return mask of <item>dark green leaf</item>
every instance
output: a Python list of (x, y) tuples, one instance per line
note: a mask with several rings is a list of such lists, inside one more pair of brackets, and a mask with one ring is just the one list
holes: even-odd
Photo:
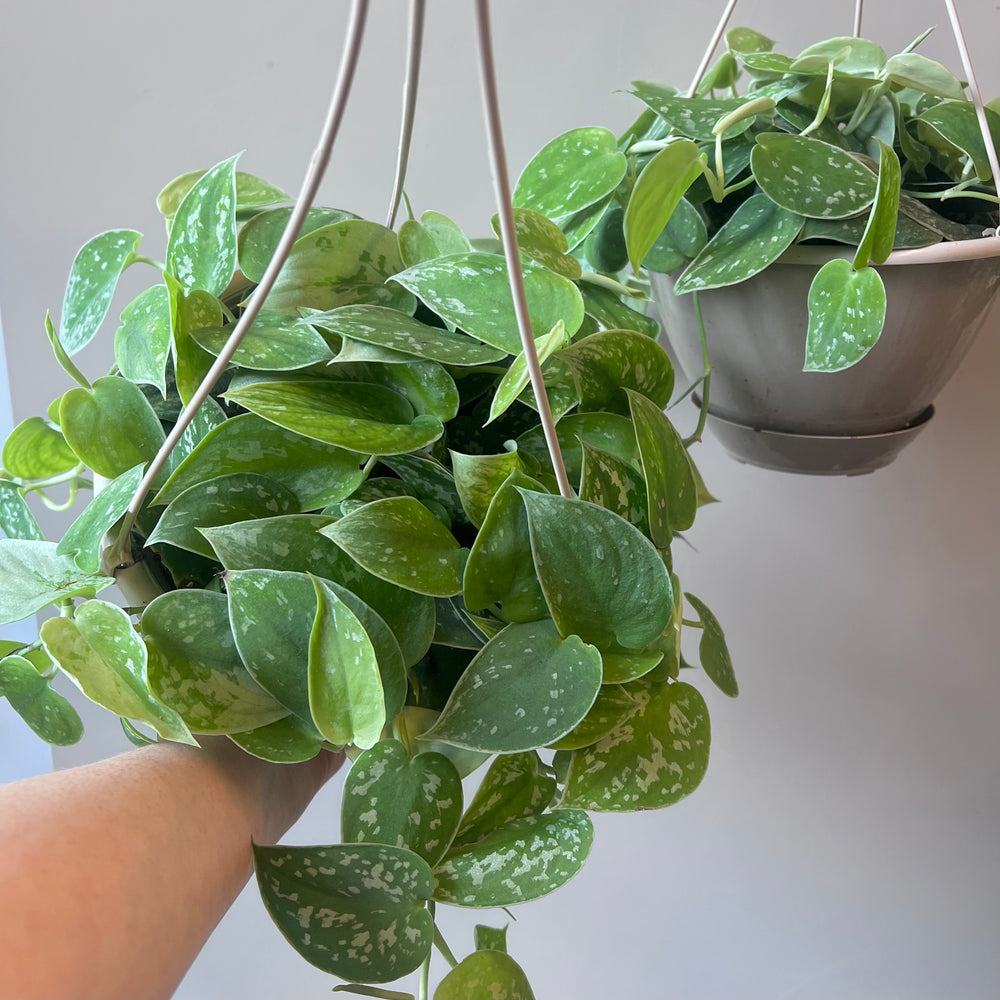
[(121, 325), (116, 331), (114, 343), (115, 361), (122, 374), (131, 381), (155, 385), (162, 397), (166, 395), (165, 372), (170, 350), (171, 336), (171, 315), (169, 293), (165, 285), (157, 285), (141, 293), (121, 312)]
[(730, 697), (737, 697), (738, 687), (730, 655), (722, 628), (714, 615), (702, 601), (690, 593), (685, 593), (687, 600), (699, 615), (703, 628), (699, 649), (702, 666), (706, 673), (721, 691)]
[(0, 660), (0, 697), (6, 697), (12, 708), (39, 737), (49, 744), (64, 746), (75, 744), (83, 736), (83, 725), (76, 711), (64, 697), (52, 689), (48, 680), (42, 676), (29, 660), (19, 655), (9, 655)]

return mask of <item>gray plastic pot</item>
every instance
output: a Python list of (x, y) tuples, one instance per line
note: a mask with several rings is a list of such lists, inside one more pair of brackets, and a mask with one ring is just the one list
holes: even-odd
[[(763, 272), (738, 285), (699, 293), (712, 369), (708, 426), (730, 454), (742, 462), (785, 471), (828, 475), (868, 473), (888, 464), (931, 418), (933, 400), (952, 375), (988, 319), (1000, 284), (1000, 238), (986, 238), (893, 253), (879, 269), (887, 291), (887, 321), (878, 343), (860, 363), (839, 373), (803, 372), (809, 287), (818, 269), (831, 258), (853, 256), (848, 248), (795, 247)], [(674, 296), (672, 276), (652, 274), (653, 291), (670, 353), (689, 382), (701, 376), (704, 362), (691, 295)]]

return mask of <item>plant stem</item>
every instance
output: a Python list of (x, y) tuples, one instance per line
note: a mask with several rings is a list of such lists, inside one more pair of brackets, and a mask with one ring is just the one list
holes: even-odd
[(708, 414), (710, 386), (712, 368), (708, 354), (706, 330), (700, 303), (699, 293), (696, 291), (692, 293), (692, 302), (698, 324), (702, 350), (704, 368), (702, 377), (703, 387), (701, 406), (698, 423), (692, 435), (684, 440), (684, 445), (687, 449), (693, 444), (701, 441)]
[(704, 624), (699, 620), (691, 620), (682, 618), (681, 624), (690, 627), (695, 628), (704, 629)]
[(420, 967), (419, 971), (418, 992), (417, 994), (418, 1000), (429, 1000), (429, 980), (430, 966), (432, 951), (429, 950), (427, 955)]
[(450, 948), (445, 941), (436, 923), (434, 924), (434, 944), (452, 969), (459, 963)]
[(129, 265), (137, 263), (147, 264), (157, 269), (162, 272), (165, 271), (166, 267), (165, 263), (156, 260), (152, 258), (141, 255), (133, 255)]

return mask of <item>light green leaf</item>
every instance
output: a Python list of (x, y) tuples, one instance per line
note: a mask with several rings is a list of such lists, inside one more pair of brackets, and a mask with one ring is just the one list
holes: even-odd
[[(677, 96), (670, 88), (643, 81), (634, 81), (632, 85), (634, 94), (669, 124), (676, 133), (689, 139), (704, 141), (713, 140), (716, 123), (722, 118), (743, 108), (752, 98), (738, 98), (713, 100)], [(753, 117), (743, 119), (729, 131), (729, 138), (741, 134), (750, 128), (753, 122)], [(656, 231), (662, 230), (662, 224)]]
[(71, 597), (91, 597), (115, 582), (111, 578), (81, 571), (72, 558), (57, 555), (55, 542), (9, 538), (0, 540), (0, 577), (5, 582), (0, 592), (0, 624), (8, 624), (23, 619), (49, 605)]
[(703, 669), (716, 686), (729, 697), (737, 697), (738, 687), (730, 655), (722, 628), (714, 615), (702, 601), (690, 593), (685, 593), (687, 600), (698, 614), (703, 626), (703, 631), (699, 646), (699, 653)]
[(744, 27), (732, 27), (725, 33), (725, 41), (727, 48), (730, 52), (742, 54), (756, 52), (768, 52), (773, 48), (774, 40), (752, 29)]
[(248, 732), (229, 734), (229, 738), (246, 752), (261, 759), (279, 763), (296, 763), (314, 758), (322, 749), (322, 740), (312, 727), (291, 715), (280, 720)]
[(469, 751), (430, 739), (426, 739), (421, 735), (428, 730), (440, 714), (437, 710), (408, 705), (394, 718), (392, 728), (394, 737), (402, 742), (410, 754), (425, 752), (437, 752), (448, 758), (463, 778), (471, 774), (487, 760), (490, 755), (473, 751)]
[(80, 460), (67, 443), (59, 429), (40, 417), (29, 417), (14, 428), (3, 444), (1, 462), (7, 473), (20, 479), (28, 480), (49, 478), (69, 471), (79, 464)]
[(573, 751), (570, 757), (562, 805), (598, 811), (631, 811), (667, 807), (696, 789), (707, 769), (710, 743), (710, 727), (707, 708), (698, 691), (685, 683), (665, 683), (642, 679), (629, 684), (626, 689), (635, 700), (635, 710), (593, 746)]
[(963, 84), (941, 64), (917, 53), (910, 52), (892, 56), (886, 63), (881, 74), (883, 78), (895, 84), (935, 96), (958, 100), (965, 100)]
[(293, 493), (303, 509), (312, 509), (336, 502), (351, 494), (361, 482), (361, 471), (357, 455), (287, 430), (254, 414), (242, 414), (227, 420), (209, 433), (177, 468), (153, 500), (155, 504), (168, 504), (190, 487), (216, 477), (238, 473), (252, 473), (265, 467), (269, 477), (278, 480)]
[[(603, 685), (611, 685), (622, 684), (646, 675), (661, 663), (665, 654), (662, 648), (662, 637), (645, 650), (626, 650), (616, 649), (602, 652), (603, 668)], [(676, 592), (676, 582), (672, 576), (672, 582)], [(675, 604), (675, 618), (677, 606)]]
[(591, 746), (605, 737), (635, 711), (635, 701), (626, 687), (617, 683), (604, 683), (601, 688), (590, 711), (577, 727), (564, 737), (552, 744), (552, 749), (561, 750), (574, 750)]
[(601, 330), (622, 329), (632, 330), (655, 338), (659, 333), (659, 322), (624, 303), (614, 291), (583, 281), (581, 285), (586, 315), (592, 318)]
[(601, 661), (599, 652), (572, 634), (563, 640), (550, 620), (508, 626), (492, 638), (471, 662), (458, 681), (438, 721), (427, 735), (431, 738), (475, 750), (493, 753), (522, 752), (544, 746), (571, 731), (583, 718), (592, 705), (601, 684)]
[[(266, 371), (283, 371), (299, 369), (332, 360), (334, 355), (324, 339), (305, 321), (279, 313), (262, 311), (247, 332), (233, 356), (232, 363), (246, 369)], [(221, 353), (233, 332), (233, 327), (209, 327), (193, 331), (191, 336), (204, 350), (216, 357)]]
[(809, 320), (804, 371), (836, 372), (850, 367), (862, 359), (878, 340), (884, 323), (886, 307), (886, 294), (882, 280), (875, 268), (867, 267), (855, 272), (848, 260), (835, 259), (824, 265), (817, 273), (811, 285), (808, 298)]
[(144, 467), (139, 465), (121, 475), (106, 485), (93, 499), (67, 530), (57, 547), (56, 554), (62, 556), (72, 556), (80, 569), (88, 573), (97, 573), (100, 568), (100, 549), (104, 536), (125, 513), (143, 475)]
[[(491, 422), (503, 414), (517, 399), (530, 382), (525, 352), (521, 351), (516, 356), (497, 386), (491, 406), (487, 423)], [(562, 348), (568, 345), (569, 341), (563, 321), (559, 320), (548, 334), (538, 339), (535, 344), (538, 361), (540, 365)]]
[(196, 342), (191, 334), (196, 329), (221, 325), (223, 318), (221, 302), (207, 292), (197, 289), (185, 294), (179, 281), (168, 273), (164, 274), (171, 310), (172, 344), (175, 382), (178, 394), (185, 405), (191, 400), (216, 360)]
[(654, 546), (637, 529), (611, 511), (583, 501), (520, 490), (527, 512), (536, 572), (553, 618), (562, 635), (576, 635), (601, 649), (614, 641), (627, 648), (642, 648), (662, 634), (670, 620), (673, 607), (671, 580)]
[(112, 479), (140, 464), (152, 461), (164, 439), (164, 433), (158, 418), (138, 386), (124, 378), (109, 376), (97, 380), (91, 389), (73, 388), (62, 397), (59, 410), (59, 422), (66, 442), (86, 465), (102, 476)]
[(91, 239), (78, 251), (71, 268), (62, 308), (59, 341), (70, 356), (90, 342), (105, 318), (121, 274), (134, 259), (142, 235), (134, 230), (124, 229), (107, 231)]
[(330, 585), (319, 578), (313, 577), (317, 606), (316, 617), (309, 644), (308, 683), (309, 700), (312, 717), (321, 735), (335, 745), (353, 744), (364, 749), (374, 746), (386, 721), (385, 703), (375, 650), (362, 623)]
[(462, 574), (467, 553), (424, 505), (412, 497), (397, 497), (377, 501), (355, 511), (320, 531), (331, 538), (357, 562), (375, 576), (409, 590), (437, 597), (453, 596), (462, 590)]
[(476, 951), (495, 951), (507, 954), (507, 949), (506, 937), (508, 924), (501, 928), (494, 928), (484, 925), (476, 925), (474, 929)]
[(44, 540), (44, 536), (17, 485), (7, 480), (0, 480), (0, 532), (7, 538), (39, 541)]
[(534, 995), (525, 974), (519, 965), (505, 952), (491, 950), (481, 950), (472, 953), (447, 973), (434, 992), (434, 1000), (534, 1000)]
[(552, 140), (535, 155), (523, 170), (516, 184), (513, 196), (513, 206), (540, 213), (561, 227), (574, 215), (601, 201), (616, 189), (624, 176), (627, 165), (625, 156), (618, 151), (616, 137), (607, 129), (596, 127), (584, 127), (571, 130)]
[(116, 331), (114, 343), (115, 362), (123, 375), (131, 381), (154, 385), (165, 398), (166, 392), (165, 370), (170, 351), (171, 335), (171, 315), (169, 293), (165, 285), (157, 285), (142, 292), (121, 313), (121, 325)]
[(899, 160), (893, 149), (876, 138), (880, 151), (878, 182), (876, 195), (861, 242), (855, 255), (853, 266), (856, 271), (872, 262), (882, 264), (893, 250), (899, 204), (901, 179), (901, 168)]
[(83, 725), (75, 709), (62, 695), (52, 689), (48, 680), (42, 676), (29, 660), (19, 655), (10, 655), (0, 660), (0, 697), (6, 697), (12, 708), (39, 737), (49, 744), (63, 746), (75, 744), (83, 736)]
[[(837, 36), (809, 46), (798, 55), (796, 61), (818, 57), (825, 61), (833, 61), (838, 73), (864, 77), (876, 77), (886, 64), (887, 59), (885, 51), (878, 44), (862, 38), (846, 36)], [(798, 71), (794, 63), (791, 71)], [(825, 65), (822, 72), (826, 73)]]
[[(508, 271), (504, 257), (483, 253), (468, 253), (420, 263), (394, 276), (394, 280), (410, 290), (445, 320), (479, 340), (515, 355), (522, 349), (509, 284)], [(534, 338), (547, 334), (561, 318), (569, 335), (575, 334), (583, 320), (583, 302), (579, 291), (571, 281), (531, 262), (523, 262), (522, 270)]]
[[(526, 208), (514, 208), (513, 213), (514, 225), (519, 251), (522, 255), (571, 280), (577, 280), (581, 274), (580, 262), (568, 253), (567, 239), (560, 227), (543, 215)], [(499, 215), (495, 214), (490, 222), (498, 238), (502, 236)]]
[(159, 703), (149, 691), (146, 682), (146, 650), (126, 613), (114, 605), (94, 600), (77, 607), (74, 618), (51, 618), (43, 623), (40, 632), (46, 651), (89, 699), (124, 718), (143, 722), (153, 727), (160, 736), (175, 741), (195, 745), (194, 740), (180, 716), (171, 709)]
[(399, 229), (399, 246), (402, 259), (406, 267), (442, 256), (469, 252), (473, 248), (468, 238), (458, 225), (441, 213), (427, 211), (422, 214), (420, 221), (410, 220), (403, 223)]
[(345, 781), (342, 800), (342, 835), (345, 842), (376, 843), (412, 850), (432, 866), (441, 860), (451, 844), (462, 814), (462, 790), (461, 779), (453, 764), (439, 753), (425, 752), (409, 757), (403, 744), (388, 738), (377, 743), (355, 761)]
[[(260, 178), (237, 170), (235, 174), (236, 210), (238, 215), (244, 215), (272, 205), (294, 200), (289, 194)], [(160, 192), (157, 198), (157, 207), (168, 223), (172, 220), (185, 196), (199, 179), (205, 175), (204, 169), (186, 173), (169, 182)]]
[(803, 224), (803, 217), (775, 203), (763, 194), (756, 193), (743, 202), (683, 272), (675, 285), (675, 294), (735, 284), (755, 275), (770, 265), (793, 243)]
[[(562, 886), (582, 868), (593, 844), (593, 825), (583, 810), (561, 809), (559, 811), (510, 822), (476, 843), (453, 848), (434, 871), (436, 882), (434, 899), (451, 904), (475, 908), (507, 906), (539, 898)], [(511, 857), (518, 858), (517, 868), (511, 868)]]
[(186, 293), (198, 288), (214, 296), (221, 295), (229, 284), (236, 269), (236, 199), (235, 166), (238, 155), (211, 167), (185, 194), (172, 220), (166, 258), (168, 271), (177, 279)]
[(464, 510), (471, 522), (478, 527), (482, 526), (494, 496), (508, 476), (517, 469), (524, 469), (516, 450), (493, 455), (467, 455), (451, 450), (450, 454), (455, 485)]
[[(917, 120), (935, 131), (944, 139), (972, 158), (977, 176), (982, 182), (992, 179), (992, 171), (975, 107), (969, 100), (956, 101), (944, 101), (922, 112)], [(1000, 115), (992, 108), (986, 108), (985, 112), (994, 147), (1000, 146)]]
[(430, 953), (433, 939), (433, 917), (422, 904), (432, 896), (435, 880), (427, 863), (412, 851), (376, 844), (353, 844), (337, 846), (301, 847), (253, 847), (257, 880), (266, 909), (286, 939), (305, 959), (322, 970), (345, 979), (376, 983), (392, 981), (415, 970)]

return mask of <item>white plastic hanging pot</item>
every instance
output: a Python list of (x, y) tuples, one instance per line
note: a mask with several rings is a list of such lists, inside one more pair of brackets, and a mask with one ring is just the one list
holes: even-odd
[[(850, 257), (850, 248), (798, 247), (755, 277), (736, 285), (699, 293), (712, 369), (708, 427), (737, 460), (777, 470), (829, 475), (869, 473), (888, 464), (931, 418), (933, 400), (956, 370), (986, 322), (1000, 286), (1000, 241), (996, 237), (893, 253), (879, 270), (887, 292), (887, 318), (881, 337), (868, 355), (852, 368), (832, 374), (803, 371), (809, 287), (819, 267), (836, 256)], [(653, 290), (671, 353), (689, 381), (702, 374), (704, 360), (691, 295), (674, 296), (672, 276), (652, 274)]]

